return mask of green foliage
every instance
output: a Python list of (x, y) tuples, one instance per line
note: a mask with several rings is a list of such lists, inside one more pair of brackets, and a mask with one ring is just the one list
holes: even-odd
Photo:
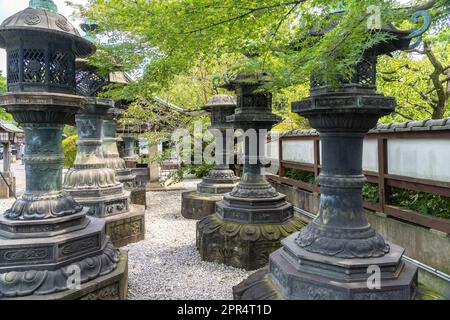
[[(142, 79), (134, 84), (135, 92), (148, 96), (170, 86), (177, 75), (187, 75), (201, 61), (210, 62), (226, 56), (233, 57), (233, 64), (228, 67), (231, 73), (243, 70), (250, 71), (263, 69), (273, 74), (277, 80), (274, 85), (277, 89), (307, 83), (311, 72), (332, 79), (338, 74), (350, 77), (354, 63), (360, 59), (365, 49), (389, 37), (386, 33), (367, 33), (368, 6), (376, 5), (380, 8), (383, 21), (402, 22), (410, 16), (409, 10), (391, 10), (400, 3), (390, 0), (347, 0), (345, 14), (334, 14), (334, 10), (341, 4), (341, 0), (261, 0), (257, 1), (239, 0), (186, 0), (154, 1), (90, 0), (86, 8), (81, 7), (81, 14), (99, 24), (99, 33), (109, 38), (100, 51), (105, 56), (95, 58), (95, 63), (108, 69), (114, 56), (118, 57), (124, 68), (136, 74), (143, 70)], [(309, 37), (309, 31), (313, 28), (320, 31), (336, 21), (340, 24), (322, 37)]]
[[(415, 54), (402, 52), (395, 53), (392, 58), (388, 57), (383, 57), (379, 59), (378, 68), (378, 90), (386, 95), (395, 97), (397, 101), (397, 105), (395, 113), (382, 119), (383, 122), (414, 120), (421, 120), (431, 118), (439, 118), (449, 116), (450, 98), (450, 91), (446, 92), (445, 88), (449, 86), (450, 80), (445, 79), (450, 76), (450, 44), (442, 42), (437, 42), (433, 44), (429, 44), (429, 48), (435, 57), (437, 63), (441, 64), (443, 70), (437, 70), (433, 65), (427, 55)], [(438, 72), (437, 78), (442, 82), (443, 88), (436, 87), (431, 78)], [(442, 114), (434, 114), (439, 104), (439, 99), (441, 99), (445, 109)], [(442, 91), (442, 97), (437, 93)]]
[[(7, 85), (6, 78), (2, 76), (2, 72), (0, 69), (0, 94), (5, 93), (7, 90)], [(0, 120), (12, 121), (13, 119), (12, 115), (8, 113), (0, 106)]]
[(363, 187), (362, 194), (362, 196), (365, 201), (374, 202), (376, 203), (379, 202), (379, 194), (378, 185), (373, 183), (365, 183)]
[(0, 69), (0, 93), (5, 93), (7, 90), (7, 85), (6, 78), (2, 75), (2, 71)]
[(315, 178), (314, 173), (302, 170), (296, 169), (286, 168), (285, 171), (285, 177), (300, 181), (302, 181), (310, 184), (314, 184), (315, 182)]
[(398, 189), (392, 189), (391, 203), (394, 205), (407, 208), (424, 214), (442, 218), (450, 219), (450, 198), (423, 192), (417, 192), (408, 190)]
[[(390, 203), (393, 205), (416, 211), (420, 213), (442, 218), (450, 219), (450, 198), (432, 194), (402, 189), (394, 188), (391, 191)], [(363, 199), (372, 202), (379, 202), (379, 194), (378, 185), (373, 183), (366, 183), (363, 187)]]
[(66, 135), (68, 137), (72, 136), (77, 134), (77, 128), (74, 126), (69, 125), (65, 125), (63, 131), (65, 136)]
[(190, 174), (194, 174), (196, 178), (202, 178), (208, 174), (209, 172), (213, 167), (213, 165), (205, 163), (203, 163), (199, 165), (189, 164), (183, 164), (176, 170), (175, 170), (168, 175), (167, 180), (170, 181), (169, 185), (172, 184), (177, 183), (183, 180), (186, 176)]
[(64, 167), (67, 168), (72, 168), (76, 157), (77, 147), (77, 142), (78, 136), (76, 135), (72, 135), (62, 141), (62, 146), (64, 158)]

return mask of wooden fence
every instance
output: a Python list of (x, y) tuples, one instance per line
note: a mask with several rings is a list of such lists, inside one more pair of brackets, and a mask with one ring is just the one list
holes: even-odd
[[(379, 125), (367, 135), (364, 141), (363, 171), (369, 183), (378, 185), (379, 202), (364, 201), (365, 209), (382, 212), (389, 216), (426, 227), (450, 233), (450, 220), (435, 217), (392, 205), (390, 201), (393, 188), (397, 188), (450, 197), (450, 119), (419, 121), (415, 122), (397, 123)], [(273, 138), (269, 144), (277, 144), (275, 148), (270, 148), (278, 154), (271, 156), (279, 161), (279, 174), (269, 178), (285, 184), (307, 191), (320, 193), (320, 186), (288, 178), (284, 175), (287, 168), (296, 169), (313, 173), (316, 179), (321, 170), (320, 137), (313, 129), (308, 131), (297, 131), (285, 133)]]

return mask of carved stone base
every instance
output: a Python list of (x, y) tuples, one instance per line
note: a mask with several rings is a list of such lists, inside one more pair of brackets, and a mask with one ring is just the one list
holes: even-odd
[(234, 187), (236, 187), (240, 179), (234, 175), (233, 171), (229, 169), (225, 169), (215, 168), (210, 171), (202, 180), (197, 186), (197, 192), (204, 194), (224, 194), (232, 191)]
[(116, 170), (116, 178), (119, 182), (123, 183), (124, 188), (128, 190), (130, 190), (136, 186), (136, 184), (135, 180), (136, 176), (132, 174), (131, 169), (126, 169), (120, 170)]
[(265, 265), (268, 261), (270, 254), (281, 246), (281, 240), (291, 234), (301, 229), (306, 224), (297, 217), (294, 216), (282, 223), (252, 224), (244, 224), (235, 222), (225, 221), (216, 213), (206, 217), (197, 223), (197, 247), (203, 260), (221, 263), (235, 267), (250, 270), (255, 270)]
[[(284, 247), (271, 254), (268, 268), (252, 275), (240, 284), (233, 288), (234, 299), (255, 299), (259, 297), (304, 300), (407, 300), (415, 298), (418, 286), (417, 279), (417, 268), (411, 264), (402, 261), (403, 248), (390, 244), (392, 250), (383, 257), (358, 259), (346, 259), (321, 255), (308, 252), (295, 244), (295, 234), (282, 241)], [(369, 278), (374, 271), (379, 273), (379, 280), (380, 288), (369, 288), (368, 284), (374, 284)]]
[(66, 190), (74, 197), (75, 201), (84, 207), (89, 208), (88, 214), (92, 216), (103, 217), (126, 213), (129, 211), (129, 191), (125, 191), (121, 188), (118, 190), (119, 194), (115, 193), (110, 195), (95, 196), (95, 192), (87, 190)]
[(141, 205), (145, 206), (146, 209), (147, 207), (146, 192), (147, 192), (145, 188), (143, 187), (138, 187), (140, 188), (135, 188), (131, 190), (130, 197), (130, 203), (133, 204)]
[(184, 218), (191, 219), (199, 220), (205, 217), (214, 213), (216, 208), (216, 202), (223, 200), (223, 195), (211, 194), (205, 194), (199, 193), (195, 191), (190, 191), (182, 193), (182, 204), (181, 213)]
[[(22, 224), (24, 221), (11, 221), (9, 228), (17, 228), (18, 232), (5, 232), (0, 235), (0, 298), (10, 298), (33, 295), (43, 295), (55, 293), (67, 290), (69, 283), (69, 277), (74, 273), (69, 269), (79, 270), (80, 280), (82, 284), (112, 272), (116, 269), (119, 258), (118, 252), (104, 232), (105, 222), (101, 219), (86, 217), (84, 212), (79, 215), (36, 221), (28, 221), (22, 226), (15, 224)], [(74, 227), (58, 230), (68, 222), (72, 223), (71, 219), (77, 223)]]
[(131, 205), (128, 213), (111, 216), (105, 218), (106, 224), (106, 233), (111, 239), (111, 240), (116, 247), (120, 247), (143, 240), (145, 237), (145, 206), (139, 205)]
[(128, 254), (126, 250), (121, 250), (119, 260), (117, 264), (117, 268), (112, 272), (106, 275), (97, 278), (81, 285), (79, 289), (72, 289), (61, 292), (45, 295), (34, 295), (4, 300), (126, 300), (128, 291)]
[(10, 209), (5, 212), (5, 216), (10, 219), (18, 219), (21, 217), (25, 219), (42, 219), (72, 215), (82, 211), (83, 207), (78, 204), (70, 195), (62, 191), (58, 191), (53, 194), (42, 196), (35, 196), (30, 193), (25, 193), (22, 197), (17, 199)]

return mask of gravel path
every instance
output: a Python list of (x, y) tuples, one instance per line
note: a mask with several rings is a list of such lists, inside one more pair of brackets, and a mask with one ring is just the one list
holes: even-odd
[(146, 217), (146, 240), (128, 246), (129, 252), (129, 299), (178, 299), (195, 300), (232, 299), (232, 293), (231, 288), (247, 277), (250, 273), (245, 271), (215, 263), (202, 262), (195, 246), (195, 229), (196, 221), (184, 219), (180, 214), (181, 202), (181, 191), (162, 192), (151, 192), (147, 194), (149, 206)]

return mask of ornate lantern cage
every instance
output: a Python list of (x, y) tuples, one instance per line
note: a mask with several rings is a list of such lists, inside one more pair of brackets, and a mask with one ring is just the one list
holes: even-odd
[[(79, 33), (68, 21), (65, 17), (57, 13), (55, 8), (44, 9), (40, 6), (34, 8), (33, 3), (37, 1), (30, 1), (30, 7), (6, 19), (1, 25), (0, 47), (6, 48), (7, 58), (7, 84), (9, 92), (46, 92), (75, 94), (75, 58), (87, 56), (95, 50), (94, 45), (89, 41), (81, 37)], [(44, 31), (48, 36), (42, 36)]]
[(4, 132), (0, 131), (0, 143), (3, 144), (10, 143), (14, 143), (15, 138), (15, 134), (10, 132)]
[(15, 125), (13, 123), (2, 121), (0, 119), (0, 144), (12, 144), (20, 142), (20, 140), (23, 135), (23, 131)]

